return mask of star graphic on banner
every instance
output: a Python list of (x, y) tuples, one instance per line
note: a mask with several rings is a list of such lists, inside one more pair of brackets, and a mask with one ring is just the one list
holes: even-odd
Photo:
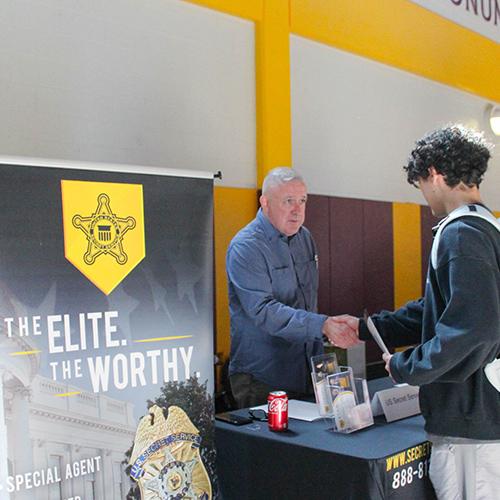
[(40, 303), (35, 308), (22, 303), (12, 295), (10, 297), (10, 301), (14, 310), (13, 317), (24, 317), (31, 318), (37, 316), (45, 317), (49, 315), (54, 314), (56, 301), (56, 284), (54, 281)]
[(120, 286), (114, 290), (112, 294), (108, 298), (108, 303), (111, 310), (121, 311), (120, 312), (118, 325), (128, 343), (132, 342), (132, 334), (130, 317), (132, 312), (141, 303), (123, 291), (123, 287)]
[(124, 218), (117, 217), (112, 211), (110, 205), (110, 197), (103, 193), (98, 196), (98, 205), (96, 210), (91, 216), (83, 217), (78, 214), (73, 217), (72, 222), (74, 227), (81, 230), (86, 236), (88, 243), (87, 251), (84, 255), (85, 264), (92, 265), (101, 254), (109, 254), (113, 256), (118, 264), (124, 265), (129, 258), (123, 249), (123, 238), (125, 234), (136, 226), (136, 220), (131, 216)]
[(167, 305), (166, 295), (166, 289), (162, 286), (160, 284), (153, 274), (150, 269), (146, 267), (144, 271), (147, 281), (150, 287), (154, 302), (154, 307), (156, 311), (162, 310), (166, 315), (172, 324), (175, 324), (172, 316)]
[(202, 273), (200, 268), (192, 263), (180, 259), (175, 265), (175, 272), (177, 276), (177, 293), (180, 300), (187, 298), (191, 304), (196, 314), (198, 314), (198, 310), (195, 295), (195, 290), (194, 288), (196, 284), (202, 277)]
[(178, 251), (172, 260), (177, 279), (177, 292), (179, 300), (188, 299), (197, 315), (198, 311), (195, 294), (195, 285), (203, 276), (202, 268), (186, 258), (190, 254), (189, 250), (192, 244), (190, 239), (185, 236), (179, 245)]
[[(4, 311), (8, 311), (14, 317), (27, 319), (37, 317), (43, 318), (48, 316), (54, 314), (56, 302), (56, 293), (57, 287), (54, 281), (40, 303), (36, 307), (31, 307), (21, 302), (11, 293), (1, 285), (2, 291), (2, 307)], [(23, 340), (26, 344), (38, 349), (42, 348), (38, 358), (37, 356), (38, 364), (34, 367), (33, 377), (38, 371), (39, 366), (47, 366), (49, 361), (49, 351), (41, 347), (40, 343), (46, 337), (34, 336), (30, 329), (28, 336), (22, 336)], [(19, 336), (18, 326), (14, 323), (14, 327), (16, 330), (15, 337)], [(8, 295), (9, 309), (5, 308), (5, 303)], [(32, 323), (28, 328), (33, 328)]]

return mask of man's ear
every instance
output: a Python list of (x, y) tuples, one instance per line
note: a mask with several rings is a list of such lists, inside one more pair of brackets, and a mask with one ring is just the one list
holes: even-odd
[(266, 196), (265, 195), (261, 195), (259, 199), (260, 204), (263, 209), (267, 209), (268, 204), (268, 200)]
[(438, 173), (435, 167), (431, 165), (428, 169), (429, 175), (429, 177), (434, 177), (439, 174)]
[(445, 183), (443, 174), (439, 173), (434, 166), (430, 166), (428, 170), (429, 171), (429, 175), (428, 179), (435, 185), (441, 185), (444, 181)]

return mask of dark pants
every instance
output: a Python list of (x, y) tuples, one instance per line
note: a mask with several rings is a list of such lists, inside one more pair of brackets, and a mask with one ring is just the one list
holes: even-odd
[[(282, 390), (281, 388), (268, 385), (256, 379), (251, 375), (246, 373), (237, 373), (230, 376), (231, 391), (236, 402), (238, 408), (243, 408), (259, 406), (267, 403), (267, 397), (271, 391)], [(309, 397), (305, 394), (287, 391), (286, 391), (289, 399), (303, 399)]]

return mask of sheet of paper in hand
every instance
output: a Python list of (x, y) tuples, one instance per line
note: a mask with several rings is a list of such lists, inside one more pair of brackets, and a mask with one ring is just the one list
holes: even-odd
[(370, 333), (377, 344), (382, 351), (387, 354), (390, 354), (388, 349), (381, 337), (375, 325), (372, 320), (368, 315), (366, 311), (365, 312), (364, 319)]

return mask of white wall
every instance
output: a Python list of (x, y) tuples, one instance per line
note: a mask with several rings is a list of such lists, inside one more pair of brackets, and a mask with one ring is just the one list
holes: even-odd
[[(487, 125), (483, 115), (488, 101), (478, 97), (372, 61), (296, 36), (291, 36), (291, 80), (293, 165), (305, 175), (310, 193), (389, 201), (402, 201), (426, 204), (420, 192), (408, 184), (402, 168), (416, 140), (425, 133), (448, 122), (460, 122), (486, 131)], [(497, 146), (481, 189), (485, 201), (493, 210), (500, 210), (500, 140), (488, 132), (488, 139), (495, 142)]]
[(0, 154), (119, 163), (213, 171), (222, 170), (226, 185), (254, 187), (256, 183), (254, 23), (177, 0), (2, 0), (0, 23)]
[[(224, 172), (224, 180), (216, 185), (256, 187), (255, 48), (254, 23), (178, 0), (43, 0), (2, 0), (0, 22), (0, 154), (155, 166)], [(480, 122), (486, 100), (299, 37), (291, 36), (293, 165), (304, 171), (312, 192), (372, 199), (424, 202), (417, 191), (406, 184), (401, 167), (416, 138), (447, 121)], [(486, 201), (495, 209), (500, 209), (500, 143), (483, 186)]]

